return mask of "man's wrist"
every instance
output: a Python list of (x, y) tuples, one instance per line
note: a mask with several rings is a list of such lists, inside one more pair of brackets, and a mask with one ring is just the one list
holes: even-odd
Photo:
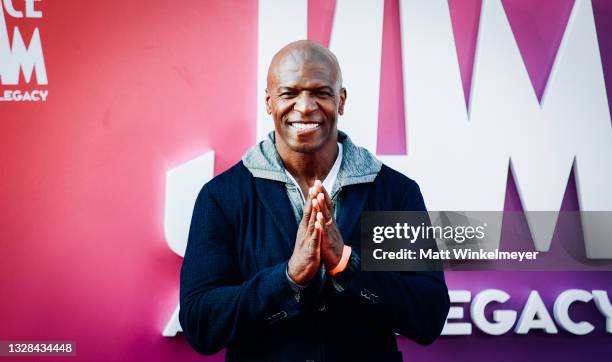
[(360, 258), (358, 254), (353, 250), (352, 250), (346, 267), (343, 271), (338, 273), (331, 277), (332, 284), (337, 292), (341, 293), (345, 291), (355, 275), (358, 272), (360, 263)]
[(338, 259), (336, 263), (329, 270), (330, 275), (333, 276), (345, 270), (348, 265), (350, 257), (352, 253), (352, 249), (350, 246), (344, 245), (343, 244), (342, 250)]
[(294, 281), (289, 274), (288, 267), (286, 269), (286, 277), (289, 283), (291, 288), (295, 294), (295, 299), (299, 302), (301, 294), (301, 292), (307, 287), (307, 283), (306, 285), (300, 284)]

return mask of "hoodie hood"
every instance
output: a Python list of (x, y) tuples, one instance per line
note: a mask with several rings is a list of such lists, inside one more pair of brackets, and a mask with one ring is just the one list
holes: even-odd
[[(374, 182), (373, 181), (382, 167), (382, 162), (366, 149), (355, 145), (344, 132), (338, 130), (338, 142), (342, 144), (342, 161), (335, 184), (330, 195), (332, 198), (342, 187), (353, 184)], [(278, 181), (288, 184), (292, 184), (292, 182), (285, 172), (285, 169), (281, 159), (275, 147), (275, 132), (271, 131), (264, 140), (249, 149), (242, 158), (243, 163), (254, 177)]]

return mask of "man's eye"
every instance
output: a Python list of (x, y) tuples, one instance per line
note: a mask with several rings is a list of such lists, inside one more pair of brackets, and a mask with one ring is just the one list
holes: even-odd
[(320, 97), (334, 97), (332, 96), (334, 95), (329, 92), (323, 91), (319, 91), (321, 92), (317, 92), (316, 95)]
[(297, 94), (294, 92), (284, 92), (280, 94), (281, 97), (286, 98), (294, 97)]

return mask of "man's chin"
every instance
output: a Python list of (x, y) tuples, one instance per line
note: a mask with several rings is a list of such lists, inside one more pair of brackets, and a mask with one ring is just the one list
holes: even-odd
[(322, 150), (320, 146), (316, 144), (304, 143), (299, 143), (295, 144), (290, 144), (289, 146), (292, 151), (302, 153), (310, 154), (315, 153), (320, 150)]
[(292, 151), (302, 153), (316, 153), (322, 149), (325, 142), (319, 139), (313, 140), (309, 140), (307, 141), (302, 139), (296, 140), (298, 139), (293, 139), (287, 144)]

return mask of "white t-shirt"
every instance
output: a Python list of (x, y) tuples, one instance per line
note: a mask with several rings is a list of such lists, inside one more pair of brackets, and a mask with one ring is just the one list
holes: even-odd
[[(325, 189), (329, 195), (331, 195), (332, 189), (337, 177), (342, 161), (342, 144), (338, 142), (338, 154), (336, 159), (330, 171), (326, 177), (322, 182)], [(285, 169), (285, 173), (287, 174), (290, 179), (299, 190), (302, 197), (302, 201), (305, 202), (305, 198), (300, 187), (294, 177)]]

